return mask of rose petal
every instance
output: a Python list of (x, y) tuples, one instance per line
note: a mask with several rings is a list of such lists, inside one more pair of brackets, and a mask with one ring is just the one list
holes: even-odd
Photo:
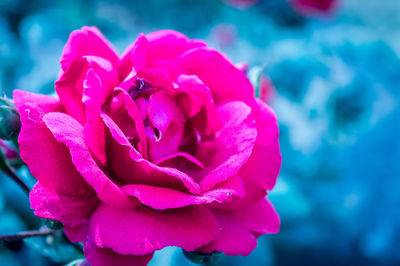
[(207, 204), (213, 202), (217, 202), (221, 203), (231, 200), (233, 196), (244, 196), (244, 190), (240, 176), (233, 176), (224, 183), (220, 184), (210, 191), (197, 195), (188, 194), (168, 188), (142, 185), (127, 185), (122, 188), (128, 194), (135, 197), (145, 205), (157, 210), (161, 210), (184, 207), (185, 206), (192, 205)]
[(171, 79), (169, 75), (165, 72), (163, 70), (151, 68), (148, 68), (138, 71), (137, 76), (138, 77), (145, 80), (147, 82), (153, 87), (156, 88), (170, 92), (174, 92), (174, 87)]
[(91, 55), (101, 57), (105, 59), (110, 61), (114, 66), (118, 66), (119, 60), (118, 56), (111, 45), (108, 41), (96, 27), (88, 27), (84, 26), (81, 30), (76, 30), (71, 33), (69, 38), (63, 50), (61, 59), (60, 60), (63, 71), (65, 71), (70, 68), (72, 63), (77, 59), (83, 56)]
[(148, 41), (146, 37), (142, 34), (140, 34), (135, 42), (128, 47), (124, 52), (121, 57), (119, 69), (120, 73), (120, 80), (124, 80), (127, 75), (133, 70), (137, 72), (147, 67), (148, 63)]
[(223, 204), (212, 204), (213, 209), (214, 208), (228, 210), (237, 210), (245, 208), (259, 201), (268, 195), (265, 189), (254, 183), (250, 180), (248, 179), (242, 178), (245, 192), (245, 196), (241, 198), (233, 198), (231, 202), (227, 202)]
[(183, 208), (160, 211), (153, 210), (145, 206), (140, 206), (133, 209), (116, 209), (102, 203), (98, 208), (93, 215), (90, 222), (90, 232), (97, 246), (110, 248), (119, 253), (124, 254), (144, 255), (163, 248), (167, 246), (178, 246), (188, 251), (192, 251), (208, 243), (215, 238), (218, 230), (218, 225), (210, 211), (206, 208), (202, 206), (188, 206)]
[[(112, 104), (112, 114), (113, 118), (120, 119), (121, 111), (125, 111), (131, 119), (128, 123), (128, 125), (123, 125), (125, 129), (133, 128), (132, 121), (136, 130), (135, 132), (139, 139), (138, 148), (144, 158), (147, 158), (148, 144), (145, 128), (142, 116), (136, 104), (125, 90), (118, 88), (116, 88), (115, 92), (116, 96), (114, 97), (114, 101), (119, 101), (118, 105), (123, 105), (119, 108), (115, 108)], [(122, 110), (117, 111), (117, 109), (121, 109), (122, 106)]]
[(146, 35), (149, 42), (149, 62), (153, 62), (160, 59), (172, 60), (186, 51), (194, 48), (199, 47), (206, 46), (205, 43), (197, 40), (189, 40), (186, 36), (181, 33), (171, 30), (159, 30)]
[(162, 91), (160, 91), (151, 95), (149, 101), (148, 116), (152, 125), (158, 129), (158, 134), (157, 136), (153, 130), (148, 132), (150, 158), (156, 161), (161, 160), (165, 157), (169, 156), (178, 152), (178, 147), (182, 140), (184, 129), (184, 120), (182, 114), (176, 105), (173, 97)]
[(257, 241), (256, 237), (263, 234), (276, 233), (279, 231), (280, 221), (279, 217), (271, 203), (265, 198), (257, 202), (240, 210), (230, 211), (226, 211), (213, 209), (212, 211), (218, 221), (221, 231), (217, 239), (206, 246), (198, 250), (207, 253), (215, 251), (219, 251), (223, 252), (227, 255), (240, 255), (247, 256), (257, 245)]
[[(104, 104), (111, 95), (113, 91), (111, 85), (105, 84), (92, 67), (87, 73), (84, 83), (83, 99), (82, 100), (85, 106), (86, 117), (87, 121), (84, 128), (84, 133), (85, 141), (97, 160), (102, 164), (105, 165), (106, 161), (104, 137), (104, 125), (100, 117), (100, 113)], [(112, 72), (114, 73), (113, 79), (115, 83), (117, 79), (116, 72)]]
[(89, 184), (96, 191), (99, 198), (103, 201), (114, 206), (124, 207), (131, 206), (135, 206), (136, 202), (133, 201), (100, 169), (94, 160), (84, 142), (83, 129), (81, 125), (75, 120), (66, 114), (53, 112), (55, 113), (47, 113), (43, 118), (43, 120), (52, 133), (56, 140), (68, 147), (73, 163), (78, 171)]
[(197, 114), (193, 119), (194, 126), (205, 134), (209, 134), (220, 129), (222, 125), (222, 122), (219, 117), (217, 109), (214, 104), (210, 89), (196, 76), (192, 75), (180, 75), (177, 80), (177, 84), (180, 85), (178, 89), (182, 91), (187, 97), (183, 97), (181, 101), (178, 100), (185, 115), (189, 117), (192, 117)]
[(130, 255), (125, 255), (115, 252), (111, 249), (107, 248), (101, 248), (96, 245), (90, 235), (86, 241), (85, 240), (84, 247), (84, 253), (85, 257), (92, 266), (103, 266), (118, 265), (122, 266), (129, 265), (142, 266), (146, 266), (151, 259), (153, 255), (153, 253), (148, 254), (140, 256)]
[(71, 63), (71, 67), (62, 72), (59, 78), (55, 83), (55, 88), (60, 100), (67, 112), (82, 124), (86, 121), (85, 112), (85, 107), (82, 101), (85, 83), (86, 83), (87, 74), (90, 69), (93, 69), (98, 76), (100, 81), (100, 86), (96, 87), (99, 100), (99, 103), (104, 104), (108, 98), (112, 95), (114, 86), (116, 86), (118, 82), (118, 74), (115, 67), (107, 60), (103, 58), (95, 56), (84, 56), (79, 58), (78, 58)]
[(38, 181), (33, 188), (30, 193), (31, 208), (35, 210), (35, 215), (42, 218), (50, 219), (59, 221), (64, 224), (64, 230), (71, 241), (75, 242), (79, 242), (84, 240), (88, 232), (88, 224), (90, 216), (97, 206), (99, 202), (94, 192), (90, 191), (85, 194), (66, 194), (56, 193), (49, 190)]
[(219, 144), (219, 147), (215, 156), (215, 157), (207, 167), (205, 173), (207, 173), (201, 181), (200, 184), (202, 191), (207, 191), (219, 183), (224, 181), (231, 176), (236, 174), (246, 162), (250, 156), (256, 139), (257, 133), (255, 122), (250, 109), (247, 105), (242, 102), (229, 102), (219, 107), (219, 115), (222, 121), (224, 121), (223, 128), (216, 134), (216, 139)]
[(207, 245), (200, 248), (197, 251), (205, 253), (211, 253), (215, 251), (223, 252), (227, 255), (231, 255), (235, 256), (240, 255), (246, 256), (250, 254), (254, 250), (257, 245), (257, 238), (253, 233), (223, 217), (217, 217), (218, 223), (220, 227), (219, 235), (216, 239)]
[(257, 186), (261, 187), (268, 190), (272, 190), (276, 182), (279, 173), (282, 160), (279, 145), (279, 131), (278, 126), (274, 112), (265, 104), (258, 100), (258, 108), (252, 111), (256, 120), (258, 136), (254, 146), (252, 154), (246, 164), (242, 168), (239, 173), (245, 180), (249, 180)]
[(22, 125), (18, 140), (19, 144), (21, 158), (28, 166), (32, 175), (50, 190), (58, 193), (71, 194), (84, 194), (90, 189), (88, 185), (76, 169), (72, 162), (71, 157), (66, 147), (55, 140), (50, 131), (42, 121), (42, 117), (49, 112), (63, 111), (63, 109), (57, 98), (16, 90), (14, 90), (14, 101), (21, 117), (21, 121)]
[(179, 165), (175, 165), (183, 162), (184, 166), (185, 164), (188, 169), (187, 163), (191, 162), (191, 165), (195, 165), (201, 169), (205, 168), (203, 164), (198, 159), (191, 155), (187, 153), (183, 152), (179, 152), (172, 154), (165, 157), (157, 161), (153, 162), (154, 164), (159, 165), (167, 165), (171, 163), (175, 166), (174, 168), (180, 169)]
[(183, 118), (181, 113), (174, 101), (173, 97), (164, 92), (160, 91), (152, 94), (149, 99), (149, 108), (148, 110), (149, 118), (153, 125), (163, 133), (167, 131), (169, 127), (172, 123), (183, 124)]
[[(118, 177), (130, 184), (142, 184), (167, 187), (185, 191), (189, 191), (194, 194), (200, 194), (200, 187), (190, 176), (174, 168), (160, 167), (151, 163), (143, 158), (131, 145), (124, 134), (109, 116), (105, 114), (102, 114), (103, 121), (111, 134), (108, 144), (108, 161), (111, 167)], [(131, 174), (135, 172), (135, 176)]]
[(172, 81), (175, 81), (179, 75), (184, 74), (185, 72), (179, 65), (172, 61), (168, 60), (161, 59), (156, 61), (151, 64), (150, 68), (157, 69), (159, 69), (163, 71), (169, 75)]
[(244, 74), (237, 68), (225, 57), (219, 52), (210, 48), (202, 47), (187, 51), (187, 52), (175, 60), (177, 63), (190, 74), (196, 75), (198, 77), (212, 90), (213, 98), (216, 104), (218, 104), (229, 101), (241, 100), (251, 107), (253, 107), (255, 103), (254, 96), (254, 90), (250, 82)]
[(279, 232), (280, 222), (280, 218), (272, 204), (272, 203), (265, 197), (253, 204), (246, 206), (242, 209), (233, 211), (229, 211), (218, 209), (213, 209), (213, 213), (217, 215), (218, 217), (221, 216), (237, 224), (242, 226), (255, 233), (264, 234), (270, 234)]

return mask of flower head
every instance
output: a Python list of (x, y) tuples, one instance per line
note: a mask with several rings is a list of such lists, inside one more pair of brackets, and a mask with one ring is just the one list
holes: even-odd
[(54, 86), (59, 98), (19, 91), (14, 91), (14, 99), (22, 121), (19, 143), (22, 157), (38, 181), (30, 195), (31, 205), (37, 216), (62, 222), (66, 233), (71, 241), (84, 241), (85, 256), (92, 265), (146, 265), (154, 252), (168, 246), (178, 246), (185, 250), (206, 253), (220, 251), (230, 255), (247, 255), (257, 246), (257, 237), (263, 234), (276, 233), (279, 229), (279, 217), (265, 195), (274, 187), (281, 163), (278, 139), (278, 129), (275, 115), (269, 107), (255, 98), (253, 88), (246, 76), (223, 55), (201, 41), (189, 39), (178, 32), (167, 30), (142, 35), (119, 57), (103, 36), (95, 27), (85, 27), (72, 33), (63, 51), (61, 62), (62, 71)]

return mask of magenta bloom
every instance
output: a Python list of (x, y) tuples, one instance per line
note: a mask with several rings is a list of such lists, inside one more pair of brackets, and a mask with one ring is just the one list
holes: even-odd
[(14, 91), (14, 100), (21, 117), (22, 125), (19, 141), (22, 158), (38, 181), (30, 195), (31, 205), (37, 216), (61, 221), (68, 238), (74, 242), (83, 241), (85, 256), (92, 265), (146, 265), (155, 251), (168, 246), (177, 246), (189, 251), (213, 252), (221, 251), (229, 255), (248, 255), (256, 246), (259, 235), (278, 232), (280, 220), (272, 205), (266, 198), (267, 191), (274, 187), (281, 163), (276, 117), (270, 108), (255, 98), (253, 88), (246, 76), (223, 55), (199, 40), (191, 40), (177, 32), (166, 30), (142, 35), (119, 57), (101, 33), (95, 27), (84, 27), (72, 33), (63, 51), (61, 62), (62, 70), (55, 86), (59, 98), (19, 91)]
[(332, 13), (338, 1), (339, 0), (290, 0), (291, 4), (295, 11), (303, 15), (308, 16), (324, 15)]

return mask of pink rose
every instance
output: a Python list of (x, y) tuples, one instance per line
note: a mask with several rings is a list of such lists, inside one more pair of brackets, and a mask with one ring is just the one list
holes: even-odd
[(290, 0), (292, 6), (295, 11), (303, 15), (308, 16), (312, 16), (324, 14), (328, 14), (332, 13), (332, 12), (338, 1), (339, 0)]
[(30, 195), (31, 205), (37, 216), (62, 222), (68, 238), (74, 242), (83, 241), (85, 257), (93, 265), (146, 265), (155, 251), (168, 246), (178, 246), (187, 251), (198, 251), (206, 253), (221, 251), (229, 255), (248, 255), (256, 246), (259, 235), (279, 232), (279, 216), (265, 196), (274, 186), (281, 164), (276, 117), (270, 108), (255, 98), (252, 86), (246, 76), (223, 55), (201, 41), (189, 39), (180, 33), (168, 30), (142, 35), (119, 57), (101, 33), (95, 27), (84, 27), (72, 33), (63, 51), (61, 62), (62, 70), (54, 86), (59, 98), (15, 90), (14, 98), (22, 123), (19, 141), (22, 158), (38, 181)]

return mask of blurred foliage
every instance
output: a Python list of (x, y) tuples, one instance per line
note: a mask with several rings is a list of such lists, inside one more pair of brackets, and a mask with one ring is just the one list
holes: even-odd
[[(235, 63), (243, 62), (264, 67), (263, 73), (270, 77), (275, 87), (270, 103), (276, 112), (280, 123), (283, 166), (276, 188), (269, 195), (281, 216), (282, 226), (279, 235), (261, 237), (255, 251), (248, 257), (229, 257), (222, 254), (215, 265), (336, 265), (340, 264), (371, 265), (400, 265), (400, 218), (398, 211), (400, 204), (400, 143), (398, 139), (400, 128), (399, 86), (400, 82), (400, 21), (398, 0), (342, 0), (333, 14), (317, 19), (304, 18), (294, 13), (285, 0), (262, 0), (247, 9), (238, 9), (216, 0), (189, 1), (179, 0), (116, 1), (106, 0), (79, 1), (75, 0), (45, 1), (0, 0), (0, 89), (10, 97), (14, 88), (44, 93), (54, 93), (54, 81), (57, 77), (59, 56), (70, 32), (84, 25), (96, 25), (112, 42), (120, 53), (142, 32), (147, 33), (157, 29), (170, 28), (183, 32), (192, 38), (203, 38), (212, 46), (226, 53)], [(25, 193), (4, 176), (0, 177), (0, 232), (5, 233), (38, 228), (40, 221), (32, 215)], [(0, 247), (0, 262), (4, 265), (55, 265), (46, 257), (37, 254), (51, 255), (46, 250), (46, 238), (31, 240), (39, 249), (31, 248), (21, 243)], [(192, 265), (178, 248), (171, 247), (156, 253), (150, 265)], [(31, 186), (34, 182), (24, 165), (18, 172)]]

